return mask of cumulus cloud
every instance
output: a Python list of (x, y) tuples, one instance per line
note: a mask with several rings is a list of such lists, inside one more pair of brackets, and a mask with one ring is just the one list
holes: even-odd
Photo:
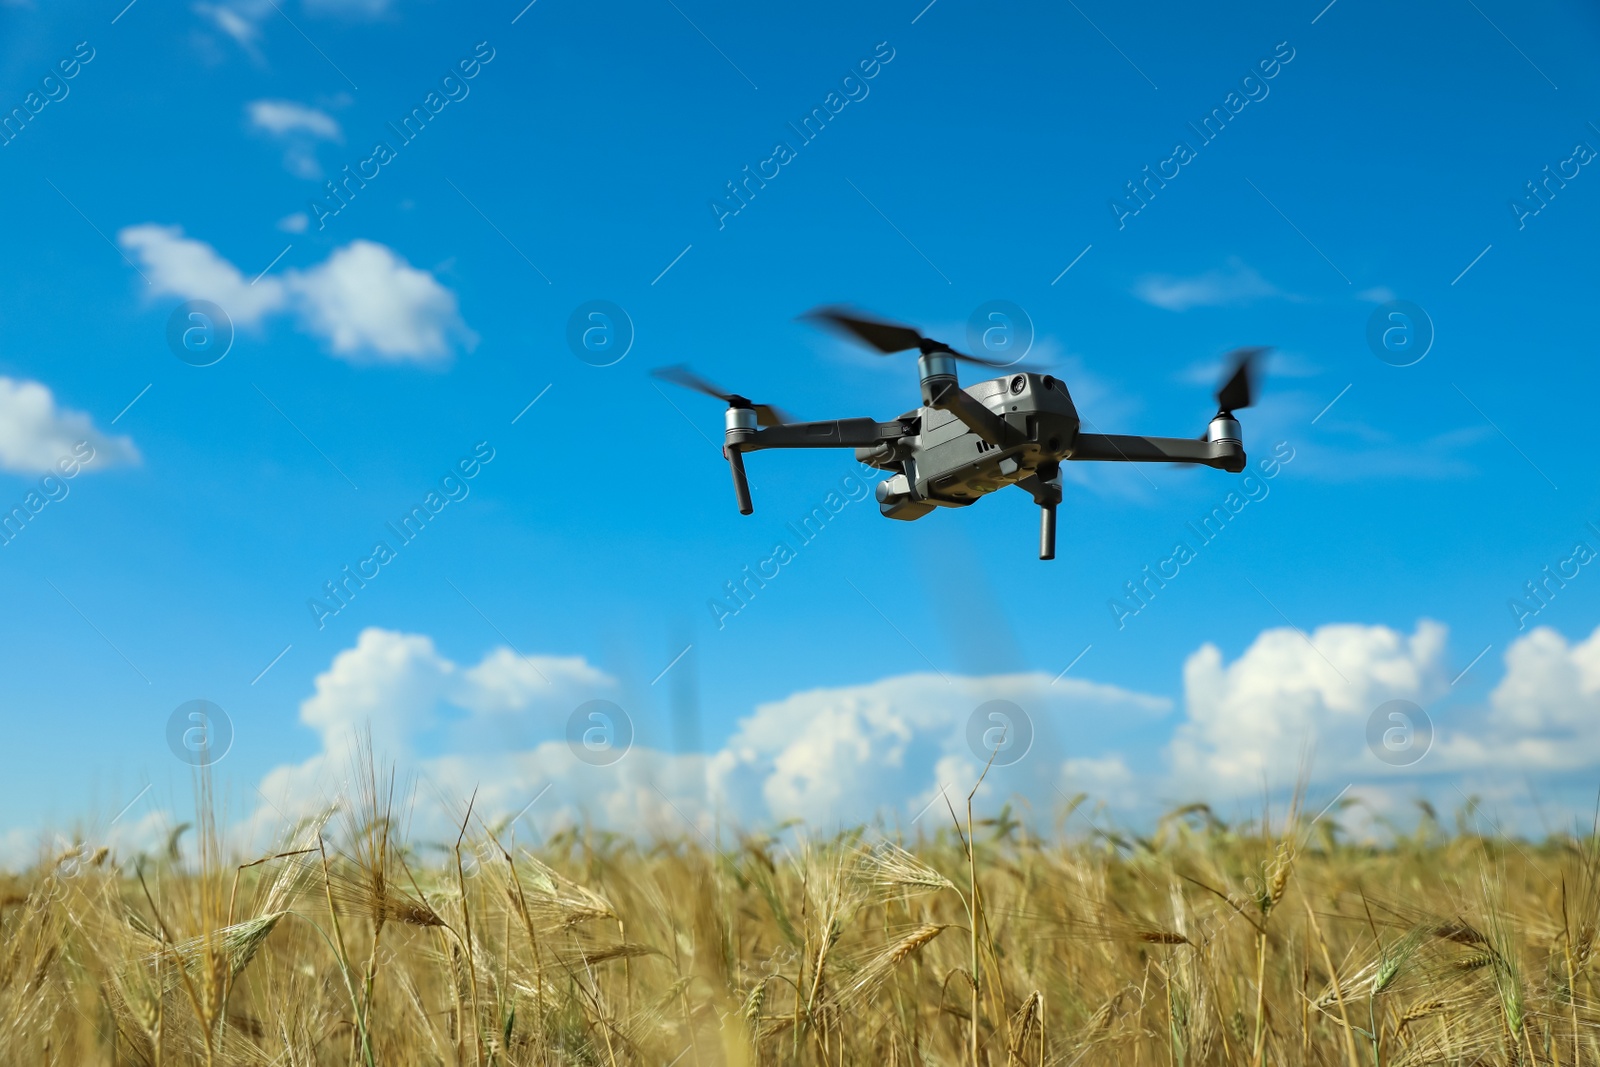
[(1134, 294), (1145, 302), (1170, 311), (1180, 312), (1199, 307), (1216, 307), (1242, 305), (1258, 299), (1284, 295), (1253, 269), (1232, 257), (1223, 269), (1216, 269), (1191, 277), (1152, 275), (1139, 279), (1134, 288)]
[(385, 245), (359, 239), (335, 251), (326, 262), (290, 278), (312, 332), (327, 339), (335, 355), (356, 356), (369, 352), (389, 361), (425, 359), (450, 352), (453, 341), (468, 336), (458, 314), (456, 296), (437, 282), (432, 273), (412, 267)]
[(1515, 767), (1524, 770), (1560, 771), (1593, 766), (1600, 758), (1600, 627), (1583, 640), (1572, 643), (1550, 627), (1538, 627), (1511, 644), (1504, 657), (1505, 673), (1490, 695), (1486, 735), (1480, 740), (1468, 737), (1446, 750), (1445, 757), (1458, 766)]
[(79, 442), (86, 442), (94, 448), (93, 460), (79, 468), (88, 473), (112, 466), (138, 463), (140, 456), (130, 437), (109, 435), (99, 430), (87, 414), (58, 406), (50, 389), (40, 382), (0, 376), (0, 470), (27, 474), (60, 473), (57, 464), (65, 458), (73, 457)]
[[(1027, 754), (1013, 763), (1004, 749), (977, 795), (989, 808), (1017, 796), (1042, 812), (1081, 792), (1136, 820), (1176, 800), (1255, 801), (1264, 785), (1280, 791), (1296, 782), (1312, 749), (1316, 801), (1359, 798), (1363, 811), (1338, 816), (1347, 831), (1374, 832), (1408, 812), (1417, 788), (1433, 784), (1436, 799), (1448, 805), (1456, 784), (1526, 811), (1508, 792), (1506, 769), (1587, 769), (1600, 760), (1600, 629), (1576, 643), (1542, 627), (1515, 642), (1505, 655), (1506, 670), (1477, 721), (1440, 711), (1448, 683), (1445, 626), (1424, 618), (1408, 634), (1382, 625), (1332, 624), (1305, 635), (1289, 627), (1264, 631), (1231, 663), (1214, 645), (1203, 645), (1185, 662), (1183, 716), (1174, 720), (1171, 700), (1110, 685), (1027, 672), (979, 677), (907, 674), (856, 685), (811, 689), (758, 705), (723, 743), (704, 753), (666, 753), (639, 742), (614, 765), (590, 766), (569, 749), (564, 726), (573, 709), (593, 698), (626, 702), (620, 682), (580, 656), (528, 656), (497, 646), (469, 664), (453, 661), (426, 635), (371, 628), (335, 656), (300, 706), (300, 718), (322, 742), (307, 760), (271, 770), (258, 789), (267, 802), (244, 827), (263, 841), (346, 794), (357, 738), (369, 731), (380, 758), (394, 758), (420, 778), (412, 820), (420, 841), (451, 839), (468, 796), (486, 822), (515, 817), (542, 833), (590, 820), (623, 833), (712, 836), (729, 822), (750, 826), (798, 817), (818, 829), (880, 817), (913, 831), (945, 820), (942, 796), (958, 807), (984, 768), (986, 752), (972, 745), (974, 711), (991, 701), (1008, 701), (1024, 711), (1033, 729)], [(1411, 700), (1433, 713), (1437, 740), (1425, 763), (1405, 771), (1378, 763), (1366, 749), (1367, 718), (1390, 699)], [(1165, 750), (1124, 751), (1134, 733), (1166, 732)], [(26, 840), (13, 834), (0, 853), (19, 852)], [(978, 716), (978, 737), (1000, 721)]]
[(235, 325), (249, 327), (258, 324), (266, 314), (284, 309), (289, 299), (283, 279), (263, 276), (252, 286), (238, 269), (206, 243), (185, 237), (180, 227), (148, 223), (125, 228), (117, 236), (122, 247), (138, 258), (155, 294), (213, 301), (225, 309)]
[[(1110, 743), (1102, 723), (1156, 718), (1171, 709), (1165, 699), (1083, 680), (1065, 679), (1054, 685), (1045, 673), (1023, 673), (980, 677), (945, 677), (933, 674), (902, 675), (859, 686), (810, 690), (757, 707), (709, 762), (710, 784), (714, 793), (756, 801), (772, 818), (800, 817), (812, 822), (861, 819), (877, 811), (898, 811), (909, 817), (942, 787), (959, 783), (964, 794), (983, 768), (984, 735), (1003, 723), (980, 714), (978, 752), (969, 743), (969, 724), (980, 707), (991, 701), (1007, 701), (1021, 709), (1031, 722), (1032, 746), (1025, 757), (1005, 767), (996, 782), (1044, 800), (1062, 764), (1068, 737), (1076, 745)], [(1024, 740), (1020, 723), (1015, 740)]]
[(302, 271), (292, 270), (250, 281), (209, 244), (184, 235), (180, 227), (144, 223), (121, 230), (119, 243), (139, 260), (156, 293), (216, 302), (239, 327), (254, 327), (272, 313), (294, 311), (307, 332), (321, 340), (335, 356), (357, 361), (430, 363), (448, 358), (457, 345), (471, 347), (477, 339), (461, 320), (455, 295), (426, 270), (415, 268), (387, 246), (360, 239), (335, 250), (324, 262)]
[[(1313, 782), (1347, 782), (1369, 811), (1348, 826), (1400, 816), (1411, 791), (1447, 772), (1476, 792), (1502, 784), (1506, 767), (1561, 769), (1592, 767), (1600, 757), (1600, 630), (1575, 643), (1548, 629), (1535, 630), (1508, 649), (1505, 672), (1479, 722), (1440, 711), (1449, 688), (1444, 625), (1423, 618), (1409, 634), (1381, 625), (1331, 624), (1304, 635), (1290, 627), (1264, 631), (1231, 663), (1215, 645), (1202, 645), (1185, 663), (1183, 715), (1174, 722), (1169, 699), (1091, 681), (1027, 672), (976, 677), (910, 673), (863, 684), (805, 690), (757, 706), (722, 744), (705, 753), (671, 754), (638, 743), (614, 766), (590, 766), (570, 751), (563, 733), (570, 711), (588, 699), (622, 699), (619, 682), (581, 657), (525, 657), (500, 646), (470, 665), (456, 664), (423, 635), (369, 628), (318, 677), (299, 714), (322, 737), (321, 751), (300, 765), (276, 768), (260, 786), (272, 805), (256, 815), (269, 828), (331, 804), (349, 771), (352, 739), (369, 728), (377, 748), (419, 771), (433, 821), (421, 820), (425, 833), (443, 834), (455, 812), (435, 801), (474, 795), (486, 820), (523, 814), (545, 832), (589, 819), (625, 833), (710, 834), (730, 821), (752, 826), (796, 817), (819, 829), (879, 817), (907, 828), (940, 823), (944, 796), (957, 806), (978, 779), (998, 720), (973, 713), (996, 700), (1021, 708), (1033, 731), (1022, 759), (1003, 748), (978, 795), (989, 806), (1016, 797), (1044, 811), (1081, 791), (1136, 819), (1179, 799), (1246, 800), (1294, 785), (1310, 757)], [(1378, 706), (1391, 699), (1411, 700), (1433, 714), (1437, 740), (1424, 765), (1400, 770), (1378, 762), (1367, 749), (1367, 720)], [(1164, 751), (1125, 751), (1141, 722), (1168, 734)]]
[(300, 719), (321, 734), (324, 753), (345, 754), (356, 737), (370, 729), (373, 745), (401, 756), (408, 754), (412, 736), (432, 723), (433, 713), (457, 668), (438, 654), (430, 638), (370, 628), (360, 633), (355, 647), (338, 653), (329, 669), (315, 678), (315, 694), (301, 704)]
[(439, 724), (444, 704), (478, 715), (565, 713), (586, 698), (612, 691), (617, 682), (579, 657), (525, 657), (504, 646), (490, 651), (478, 664), (464, 668), (439, 653), (430, 637), (372, 627), (361, 632), (354, 646), (337, 654), (328, 670), (316, 676), (313, 695), (301, 704), (300, 720), (321, 735), (324, 754), (346, 755), (353, 740), (370, 730), (374, 746), (401, 756), (410, 753), (413, 738)]
[[(1043, 673), (947, 678), (934, 674), (903, 675), (861, 685), (803, 691), (757, 707), (719, 748), (707, 753), (671, 754), (637, 743), (618, 764), (590, 766), (568, 748), (564, 728), (573, 709), (591, 699), (621, 699), (619, 682), (580, 657), (525, 656), (499, 646), (468, 667), (454, 663), (426, 636), (371, 628), (336, 656), (301, 706), (300, 719), (319, 733), (322, 750), (302, 764), (275, 769), (260, 788), (274, 807), (257, 814), (264, 828), (328, 804), (347, 775), (356, 739), (370, 731), (374, 747), (417, 768), (435, 796), (479, 797), (480, 811), (513, 814), (541, 797), (531, 816), (546, 830), (587, 818), (642, 833), (712, 832), (719, 819), (750, 823), (798, 817), (816, 825), (858, 821), (879, 812), (908, 823), (942, 791), (962, 797), (984, 769), (987, 741), (1015, 739), (1027, 753), (1012, 764), (1006, 747), (983, 789), (985, 798), (1022, 794), (1047, 809), (1068, 789), (1128, 796), (1132, 774), (1119, 754), (1101, 750), (1119, 726), (1157, 720), (1172, 710), (1170, 700), (1078, 679), (1053, 680)], [(1028, 723), (983, 717), (974, 750), (970, 720), (989, 701), (1009, 701)]]
[[(617, 810), (617, 798), (592, 787), (602, 781), (619, 789), (627, 780), (577, 761), (560, 738), (569, 712), (587, 700), (614, 697), (618, 682), (580, 657), (523, 656), (503, 646), (490, 651), (475, 664), (463, 666), (439, 651), (431, 637), (371, 627), (361, 632), (353, 646), (341, 651), (313, 683), (313, 693), (300, 704), (299, 720), (319, 735), (319, 750), (301, 763), (274, 768), (258, 788), (268, 803), (247, 822), (246, 830), (258, 839), (269, 839), (286, 823), (326, 808), (340, 796), (368, 737), (374, 753), (419, 772), (428, 783), (429, 799), (465, 797), (480, 789), (480, 811), (518, 810), (552, 781), (573, 786), (574, 793), (542, 806), (538, 815), (575, 821), (597, 806), (600, 815)], [(430, 804), (419, 828), (439, 832), (452, 814)], [(513, 717), (528, 728), (507, 744), (506, 719)]]
[(1201, 795), (1258, 791), (1264, 782), (1279, 787), (1296, 779), (1309, 746), (1315, 745), (1315, 766), (1319, 772), (1373, 775), (1386, 769), (1366, 751), (1366, 722), (1374, 710), (1387, 699), (1406, 699), (1424, 707), (1448, 690), (1445, 662), (1446, 628), (1437, 622), (1422, 619), (1409, 637), (1388, 627), (1341, 624), (1321, 626), (1308, 636), (1288, 627), (1264, 631), (1236, 661), (1225, 665), (1221, 651), (1208, 642), (1187, 659), (1184, 670), (1186, 721), (1177, 729), (1167, 752), (1175, 780)]
[[(1583, 639), (1571, 640), (1549, 627), (1538, 627), (1511, 643), (1503, 657), (1504, 671), (1483, 705), (1461, 697), (1446, 701), (1452, 675), (1445, 663), (1446, 628), (1422, 619), (1409, 636), (1384, 626), (1324, 625), (1308, 636), (1316, 649), (1291, 628), (1265, 631), (1233, 663), (1225, 663), (1216, 647), (1207, 644), (1188, 658), (1185, 671), (1185, 717), (1168, 747), (1164, 782), (1206, 799), (1259, 795), (1260, 788), (1291, 785), (1300, 773), (1302, 753), (1310, 753), (1313, 781), (1363, 783), (1368, 795), (1387, 795), (1395, 805), (1421, 791), (1450, 806), (1471, 794), (1495, 798), (1498, 809), (1516, 825), (1528, 826), (1542, 819), (1523, 775), (1540, 775), (1552, 790), (1581, 781), (1592, 797), (1592, 775), (1600, 760), (1600, 627)], [(1381, 704), (1394, 698), (1416, 703), (1432, 723), (1433, 743), (1420, 762), (1400, 769), (1380, 764), (1367, 749), (1367, 720)]]

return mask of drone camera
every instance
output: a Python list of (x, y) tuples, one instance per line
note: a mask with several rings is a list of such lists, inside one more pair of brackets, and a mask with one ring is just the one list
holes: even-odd
[(909, 479), (902, 472), (878, 483), (875, 489), (875, 495), (880, 505), (880, 511), (885, 517), (906, 520), (913, 520), (932, 511), (934, 506), (913, 497)]

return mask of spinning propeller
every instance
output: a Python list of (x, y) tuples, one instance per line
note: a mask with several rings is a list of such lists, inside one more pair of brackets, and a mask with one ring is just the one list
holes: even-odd
[(1260, 355), (1270, 350), (1265, 347), (1247, 347), (1238, 349), (1229, 354), (1233, 369), (1231, 374), (1217, 391), (1216, 396), (1219, 406), (1218, 416), (1230, 416), (1233, 411), (1245, 409), (1253, 404), (1256, 368)]
[(947, 354), (959, 360), (990, 367), (1002, 368), (1009, 367), (1011, 363), (980, 358), (956, 351), (943, 342), (924, 337), (916, 329), (906, 326), (862, 317), (858, 314), (839, 307), (823, 307), (807, 313), (802, 317), (819, 323), (835, 331), (850, 335), (883, 355), (916, 349), (925, 355), (935, 353)]
[(728, 392), (696, 374), (683, 365), (653, 369), (650, 374), (660, 379), (721, 400), (733, 408), (755, 411), (758, 426), (769, 427), (792, 421), (779, 409), (770, 405), (754, 403), (742, 395)]
[[(1211, 421), (1214, 426), (1221, 420), (1228, 420), (1222, 425), (1231, 425), (1237, 433), (1237, 425), (1232, 412), (1249, 407), (1253, 404), (1258, 365), (1261, 355), (1271, 349), (1260, 346), (1239, 348), (1228, 355), (1233, 369), (1215, 394), (1219, 409)], [(1211, 428), (1199, 435), (1196, 440), (1205, 441), (1211, 440)]]

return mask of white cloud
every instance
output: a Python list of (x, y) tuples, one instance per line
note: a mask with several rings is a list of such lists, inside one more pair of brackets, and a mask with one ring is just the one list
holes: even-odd
[(438, 652), (431, 638), (372, 627), (360, 632), (355, 646), (338, 653), (329, 669), (315, 678), (315, 694), (301, 704), (300, 719), (321, 734), (324, 754), (344, 755), (357, 737), (370, 728), (374, 746), (399, 755), (410, 752), (413, 739), (441, 722), (441, 705), (448, 704), (480, 716), (519, 714), (545, 717), (556, 711), (563, 716), (584, 699), (615, 689), (615, 681), (580, 657), (524, 657), (505, 647), (492, 650), (478, 664), (464, 669)]
[(571, 787), (566, 798), (554, 798), (539, 808), (541, 819), (573, 820), (618, 809), (618, 799), (593, 787), (613, 783), (612, 768), (593, 768), (574, 759), (563, 740), (543, 739), (524, 749), (506, 745), (500, 727), (511, 720), (559, 737), (572, 710), (587, 700), (615, 696), (616, 681), (580, 657), (523, 657), (505, 647), (493, 649), (476, 664), (465, 668), (439, 652), (432, 638), (373, 627), (359, 633), (355, 645), (340, 652), (314, 682), (314, 693), (300, 704), (300, 720), (320, 735), (320, 751), (299, 764), (280, 766), (268, 773), (258, 789), (269, 803), (247, 820), (244, 830), (256, 840), (270, 839), (286, 822), (324, 809), (342, 793), (366, 737), (379, 759), (392, 759), (426, 778), (429, 790), (418, 829), (439, 833), (452, 814), (435, 803), (439, 798), (464, 798), (479, 790), (480, 812), (514, 814), (551, 781)]
[[(969, 718), (987, 700), (1008, 700), (1025, 709), (1034, 727), (1032, 746), (1022, 760), (992, 767), (977, 797), (989, 809), (1016, 796), (1041, 814), (1082, 790), (1124, 818), (1143, 818), (1180, 799), (1255, 805), (1264, 785), (1278, 792), (1293, 785), (1311, 755), (1314, 806), (1360, 797), (1361, 810), (1333, 815), (1347, 831), (1371, 836), (1411, 810), (1410, 798), (1431, 786), (1435, 802), (1447, 809), (1464, 789), (1491, 798), (1523, 826), (1536, 814), (1517, 793), (1506, 770), (1593, 768), (1600, 759), (1600, 630), (1575, 643), (1543, 627), (1514, 642), (1505, 655), (1506, 670), (1478, 721), (1438, 706), (1449, 689), (1443, 625), (1422, 619), (1409, 635), (1381, 625), (1327, 624), (1306, 636), (1288, 627), (1264, 631), (1231, 663), (1210, 643), (1193, 652), (1184, 667), (1185, 715), (1172, 729), (1163, 762), (1148, 746), (1137, 757), (1123, 754), (1173, 709), (1170, 700), (1091, 681), (1022, 673), (977, 677), (913, 673), (856, 685), (806, 690), (760, 705), (712, 752), (671, 755), (639, 742), (613, 766), (581, 762), (565, 741), (566, 717), (590, 698), (625, 700), (618, 681), (579, 656), (523, 656), (499, 646), (468, 666), (453, 662), (428, 636), (371, 628), (335, 656), (300, 707), (300, 718), (320, 736), (319, 750), (304, 762), (271, 770), (259, 787), (267, 802), (242, 827), (264, 840), (296, 818), (324, 809), (347, 789), (354, 741), (369, 728), (380, 758), (395, 758), (420, 777), (412, 824), (419, 842), (450, 838), (468, 796), (486, 822), (519, 815), (541, 833), (590, 821), (628, 834), (714, 834), (719, 825), (758, 825), (797, 816), (819, 830), (881, 816), (915, 832), (948, 820), (941, 793), (958, 809), (984, 769), (984, 756), (968, 747)], [(1433, 714), (1437, 739), (1425, 762), (1407, 770), (1382, 766), (1366, 749), (1367, 722), (1374, 709), (1390, 698), (1412, 700)], [(33, 837), (0, 835), (0, 859), (24, 856)]]
[(284, 308), (289, 295), (281, 278), (269, 276), (260, 278), (253, 287), (236, 267), (218, 254), (209, 244), (184, 236), (181, 227), (147, 223), (123, 229), (118, 235), (119, 243), (139, 260), (155, 294), (209, 300), (223, 307), (236, 326), (253, 327), (267, 314)]
[(281, 137), (297, 134), (333, 141), (340, 141), (343, 137), (342, 129), (333, 117), (316, 108), (291, 101), (263, 99), (251, 102), (245, 106), (252, 125), (272, 135)]
[(565, 742), (567, 716), (589, 699), (622, 699), (617, 681), (580, 657), (524, 656), (496, 647), (468, 668), (449, 660), (427, 636), (371, 628), (319, 675), (299, 715), (323, 739), (318, 753), (299, 765), (276, 768), (260, 786), (273, 805), (254, 817), (258, 832), (323, 806), (340, 790), (356, 740), (369, 729), (377, 750), (419, 770), (431, 797), (465, 797), (476, 791), (485, 817), (518, 812), (547, 786), (551, 789), (529, 816), (547, 830), (587, 818), (639, 832), (683, 833), (685, 819), (708, 834), (720, 819), (752, 824), (796, 815), (818, 825), (890, 812), (909, 822), (943, 785), (957, 801), (972, 787), (986, 762), (968, 746), (968, 720), (987, 700), (1012, 700), (1033, 722), (1033, 739), (1026, 755), (1012, 765), (993, 768), (981, 796), (1003, 798), (1019, 792), (1047, 808), (1061, 799), (1051, 786), (1063, 781), (1127, 794), (1129, 773), (1119, 757), (1085, 753), (1097, 731), (1158, 718), (1171, 710), (1170, 700), (1077, 679), (1053, 680), (1043, 673), (945, 679), (933, 674), (904, 675), (862, 685), (805, 691), (757, 707), (717, 751), (669, 755), (639, 740), (619, 763), (599, 768), (580, 761)]
[(300, 300), (302, 313), (314, 334), (328, 339), (334, 354), (348, 357), (375, 354), (382, 362), (424, 361), (447, 355), (457, 341), (472, 345), (476, 339), (460, 321), (455, 295), (438, 283), (430, 272), (412, 267), (386, 246), (360, 239), (335, 251), (326, 262), (290, 278)]
[(284, 166), (292, 174), (305, 180), (319, 180), (324, 172), (316, 154), (317, 141), (343, 141), (343, 132), (337, 121), (324, 111), (288, 100), (258, 100), (245, 105), (252, 126), (285, 144)]
[(1047, 799), (1047, 788), (1061, 764), (1067, 735), (1079, 741), (1084, 731), (1107, 719), (1145, 720), (1167, 712), (1171, 704), (1161, 698), (1076, 679), (1064, 679), (1052, 687), (1049, 675), (1031, 673), (982, 677), (945, 677), (933, 674), (903, 675), (864, 685), (806, 691), (756, 708), (710, 762), (713, 791), (760, 802), (772, 818), (801, 817), (813, 822), (860, 819), (878, 810), (897, 810), (909, 817), (943, 785), (958, 785), (964, 795), (985, 762), (968, 746), (968, 723), (978, 707), (992, 700), (1011, 701), (1032, 720), (1034, 736), (1029, 754), (996, 775), (997, 783)]
[(1208, 642), (1188, 658), (1184, 670), (1187, 719), (1177, 730), (1167, 752), (1177, 782), (1203, 796), (1259, 791), (1264, 781), (1275, 788), (1294, 783), (1313, 744), (1317, 771), (1374, 775), (1386, 769), (1366, 751), (1366, 722), (1380, 704), (1391, 699), (1407, 699), (1424, 707), (1448, 690), (1444, 660), (1446, 628), (1437, 622), (1422, 619), (1409, 637), (1387, 627), (1350, 624), (1324, 625), (1308, 636), (1288, 627), (1263, 631), (1237, 660), (1224, 666), (1221, 650)]
[(277, 228), (282, 231), (296, 234), (303, 233), (308, 229), (309, 218), (304, 212), (295, 212), (284, 217), (277, 222)]
[(257, 24), (268, 9), (268, 5), (257, 0), (248, 2), (216, 4), (194, 3), (192, 10), (232, 39), (253, 58), (261, 58), (256, 44), (260, 34)]
[(1529, 770), (1559, 770), (1593, 766), (1600, 758), (1600, 627), (1584, 640), (1572, 643), (1550, 627), (1537, 627), (1511, 644), (1505, 655), (1505, 673), (1490, 695), (1487, 735), (1481, 744), (1462, 744), (1448, 751), (1456, 763)]
[(1252, 268), (1235, 258), (1230, 258), (1225, 269), (1216, 269), (1188, 278), (1165, 275), (1152, 275), (1139, 279), (1134, 288), (1135, 295), (1145, 302), (1167, 310), (1179, 312), (1198, 307), (1213, 307), (1242, 305), (1257, 299), (1284, 295)]
[(1082, 791), (1115, 807), (1125, 810), (1136, 808), (1141, 800), (1140, 781), (1121, 755), (1113, 753), (1105, 756), (1067, 759), (1062, 766), (1059, 788), (1063, 794), (1069, 795)]
[(254, 327), (270, 313), (294, 310), (310, 334), (322, 340), (336, 356), (353, 360), (428, 363), (446, 359), (458, 344), (470, 348), (477, 339), (461, 320), (455, 295), (425, 270), (414, 268), (387, 246), (359, 239), (334, 251), (327, 260), (304, 271), (291, 270), (247, 281), (241, 272), (207, 243), (184, 236), (180, 227), (145, 224), (125, 228), (118, 234), (121, 245), (137, 256), (156, 293), (216, 302), (239, 327)]
[(479, 664), (464, 671), (457, 699), (462, 706), (481, 714), (502, 714), (527, 712), (538, 704), (564, 699), (570, 694), (607, 690), (615, 685), (615, 681), (581, 657), (523, 656), (503, 646), (488, 653)]
[(453, 664), (438, 654), (430, 638), (370, 628), (360, 634), (355, 647), (339, 653), (328, 670), (315, 678), (315, 694), (301, 704), (300, 720), (320, 733), (326, 754), (344, 754), (361, 734), (370, 729), (373, 745), (398, 757), (409, 755), (411, 738), (433, 724), (435, 710), (457, 670)]
[(74, 456), (78, 442), (87, 442), (93, 449), (93, 458), (80, 468), (90, 473), (106, 467), (137, 463), (140, 457), (130, 437), (107, 435), (95, 427), (90, 415), (58, 406), (50, 389), (40, 382), (0, 376), (0, 469), (18, 473), (59, 473), (58, 461)]

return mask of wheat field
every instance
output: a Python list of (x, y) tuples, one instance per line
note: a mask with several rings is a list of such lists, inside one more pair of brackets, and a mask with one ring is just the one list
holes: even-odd
[(393, 780), (368, 769), (352, 802), (293, 828), (280, 851), (257, 857), (226, 856), (204, 790), (189, 850), (129, 857), (81, 847), (47, 858), (0, 890), (0, 1060), (7, 1064), (450, 1065), (964, 1065), (1547, 1064), (1600, 1063), (1595, 940), (1600, 862), (1595, 836), (1531, 842), (1444, 828), (1425, 805), (1417, 828), (1378, 846), (1347, 841), (1337, 808), (1312, 818), (1298, 807), (1228, 826), (1202, 804), (1171, 811), (1147, 837), (1117, 832), (1076, 798), (1043, 834), (1010, 813), (976, 819), (959, 798), (909, 836), (880, 824), (821, 839), (800, 829), (651, 841), (572, 829), (529, 848), (463, 807), (459, 840), (426, 845), (405, 839)]

